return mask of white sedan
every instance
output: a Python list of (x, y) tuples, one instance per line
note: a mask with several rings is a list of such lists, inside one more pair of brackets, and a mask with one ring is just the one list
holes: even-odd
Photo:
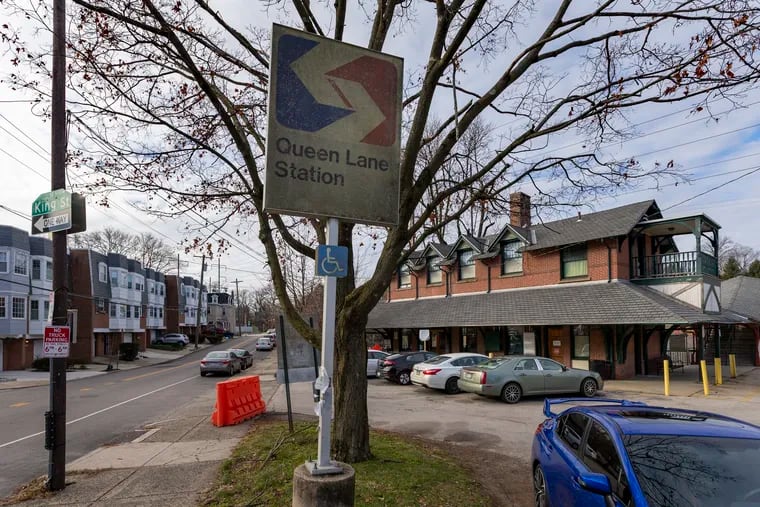
[(480, 364), (488, 360), (487, 356), (475, 353), (450, 353), (437, 356), (422, 363), (415, 364), (411, 376), (411, 380), (413, 384), (430, 388), (443, 390), (448, 394), (454, 394), (460, 392), (457, 383), (463, 366), (472, 366)]

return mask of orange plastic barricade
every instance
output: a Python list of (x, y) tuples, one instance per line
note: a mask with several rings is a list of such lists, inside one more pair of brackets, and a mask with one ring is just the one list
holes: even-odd
[(211, 423), (218, 427), (237, 424), (265, 412), (266, 408), (261, 395), (259, 376), (249, 376), (217, 383), (217, 398), (214, 411), (211, 417)]

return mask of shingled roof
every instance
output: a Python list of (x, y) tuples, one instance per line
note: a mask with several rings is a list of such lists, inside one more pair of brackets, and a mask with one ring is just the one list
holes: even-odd
[(655, 201), (649, 200), (583, 215), (579, 217), (574, 217), (532, 226), (531, 230), (535, 231), (536, 240), (534, 244), (526, 246), (525, 250), (535, 250), (585, 242), (589, 240), (627, 235), (645, 216), (649, 215), (653, 218), (659, 218), (660, 214)]
[(760, 321), (760, 279), (746, 276), (739, 276), (721, 282), (721, 304), (724, 309), (746, 316), (756, 321)]
[(707, 323), (734, 323), (740, 320), (731, 314), (705, 314), (698, 309), (650, 289), (624, 281), (600, 282), (512, 290), (480, 294), (378, 303), (369, 316), (367, 328), (423, 328), (477, 326), (608, 324), (684, 324)]

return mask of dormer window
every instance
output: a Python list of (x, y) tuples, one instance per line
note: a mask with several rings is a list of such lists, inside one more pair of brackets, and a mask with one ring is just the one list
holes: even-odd
[(402, 289), (411, 287), (411, 274), (409, 266), (404, 262), (398, 269), (398, 288)]
[(474, 252), (470, 249), (466, 250), (462, 250), (458, 252), (458, 275), (460, 280), (475, 279), (475, 261), (473, 258)]
[(442, 271), (440, 266), (441, 258), (438, 256), (432, 256), (427, 258), (426, 266), (427, 276), (427, 284), (438, 284), (442, 283)]
[(520, 273), (523, 269), (523, 257), (521, 249), (521, 244), (520, 240), (510, 240), (502, 243), (501, 248), (501, 275), (507, 274)]

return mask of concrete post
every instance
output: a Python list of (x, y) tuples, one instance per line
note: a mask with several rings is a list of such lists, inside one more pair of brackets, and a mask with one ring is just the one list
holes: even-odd
[(332, 461), (332, 464), (342, 469), (341, 473), (337, 473), (326, 475), (312, 475), (305, 463), (299, 466), (294, 470), (292, 507), (354, 507), (355, 473), (352, 467), (344, 463)]

